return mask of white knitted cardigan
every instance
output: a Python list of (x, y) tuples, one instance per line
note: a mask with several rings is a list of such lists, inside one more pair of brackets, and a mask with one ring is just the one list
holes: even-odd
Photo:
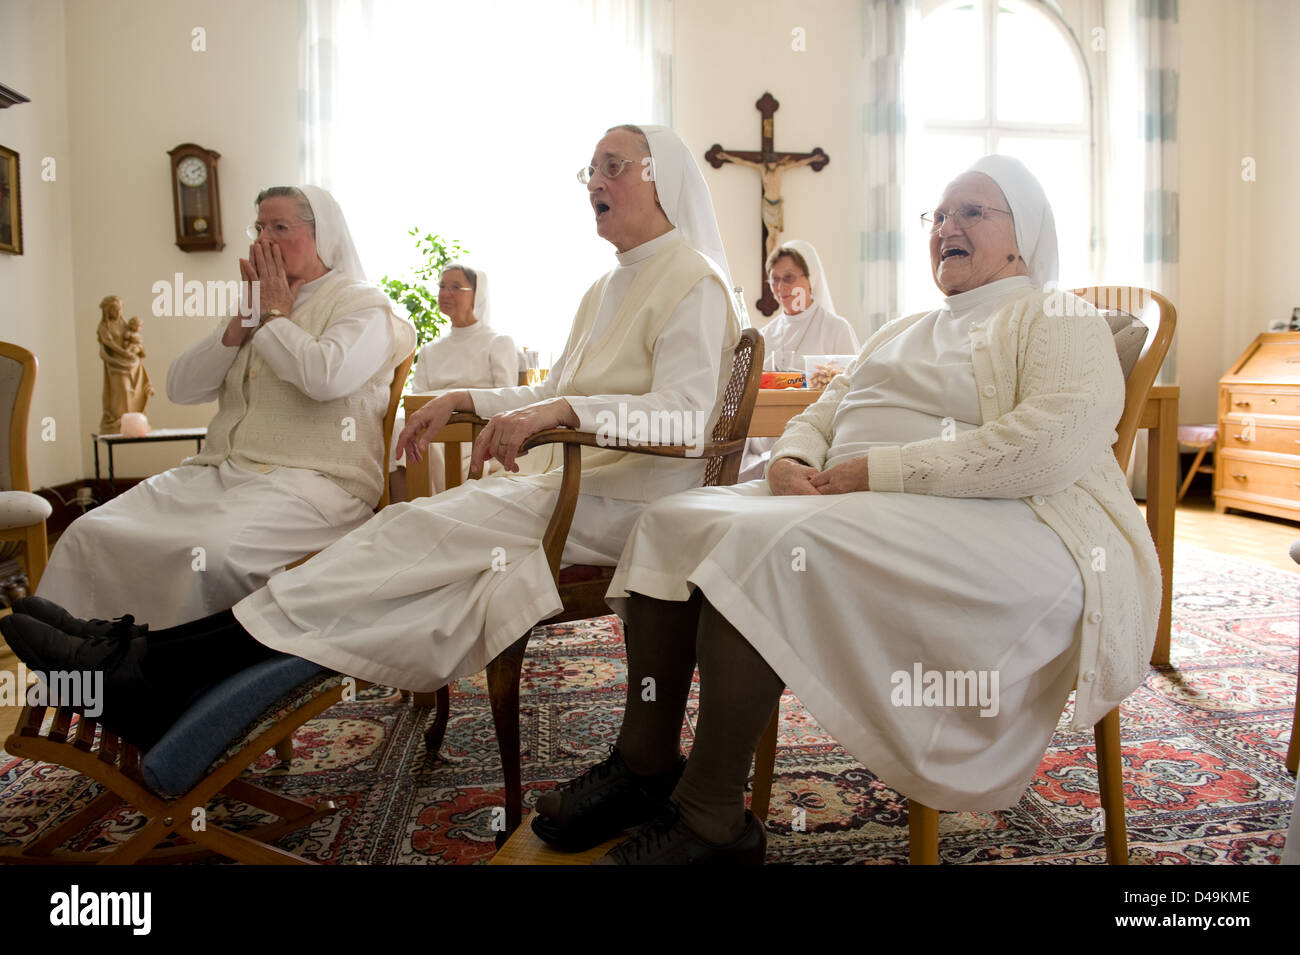
[[(1082, 731), (1098, 721), (1143, 682), (1154, 642), (1161, 600), (1160, 571), (1152, 539), (1111, 450), (1124, 399), (1124, 380), (1107, 322), (1085, 303), (1076, 300), (1066, 317), (1050, 317), (1043, 308), (1048, 294), (1033, 288), (1016, 291), (989, 320), (970, 326), (971, 354), (984, 424), (963, 433), (900, 445), (872, 447), (867, 454), (871, 492), (896, 492), (954, 497), (1021, 498), (1057, 533), (1073, 555), (1084, 583), (1074, 728)], [(821, 469), (833, 440), (833, 417), (857, 367), (876, 349), (925, 316), (916, 314), (887, 324), (868, 340), (857, 360), (828, 386), (822, 398), (789, 423), (773, 450), (771, 461), (793, 456)]]

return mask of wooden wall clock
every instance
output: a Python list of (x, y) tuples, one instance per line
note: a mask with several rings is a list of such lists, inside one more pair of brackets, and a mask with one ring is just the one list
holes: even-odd
[(221, 228), (220, 205), (217, 164), (221, 154), (191, 143), (178, 145), (167, 153), (171, 158), (171, 183), (175, 215), (176, 245), (184, 251), (216, 251), (224, 248)]

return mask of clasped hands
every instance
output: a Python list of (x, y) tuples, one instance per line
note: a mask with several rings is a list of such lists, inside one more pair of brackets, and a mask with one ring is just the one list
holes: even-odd
[(867, 455), (862, 455), (836, 465), (824, 471), (808, 466), (793, 458), (782, 458), (772, 464), (767, 473), (769, 488), (773, 496), (824, 494), (838, 494), (870, 490)]
[[(507, 471), (515, 472), (519, 470), (516, 460), (520, 456), (519, 447), (533, 434), (556, 427), (578, 428), (579, 420), (569, 403), (563, 397), (538, 402), (492, 417), (474, 442), (470, 471), (472, 477), (479, 477), (487, 460), (496, 458)], [(425, 449), (455, 412), (473, 412), (473, 405), (466, 391), (457, 391), (443, 394), (422, 406), (408, 420), (398, 439), (398, 452), (408, 455), (408, 460), (422, 461)]]
[(301, 279), (291, 282), (287, 276), (281, 251), (274, 243), (258, 241), (249, 246), (249, 259), (239, 259), (241, 279), (258, 290), (258, 306), (260, 314), (247, 316), (238, 314), (232, 317), (223, 336), (223, 343), (229, 346), (239, 346), (264, 323), (261, 316), (272, 310), (278, 310), (283, 317), (287, 317), (291, 311), (298, 292), (304, 283)]

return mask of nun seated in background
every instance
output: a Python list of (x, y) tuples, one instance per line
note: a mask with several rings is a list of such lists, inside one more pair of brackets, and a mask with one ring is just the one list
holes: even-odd
[[(859, 350), (859, 344), (850, 324), (835, 313), (830, 291), (819, 255), (811, 244), (802, 240), (790, 240), (773, 250), (766, 262), (771, 288), (781, 303), (782, 313), (760, 330), (765, 346), (765, 367), (774, 370), (803, 370), (803, 357), (807, 355), (855, 355)], [(759, 438), (748, 440), (738, 480), (743, 482), (762, 477), (775, 439)]]
[[(412, 390), (417, 393), (443, 391), (458, 388), (514, 388), (518, 383), (518, 361), (514, 340), (509, 336), (495, 331), (490, 327), (488, 281), (486, 272), (457, 262), (445, 266), (440, 277), (438, 301), (439, 309), (451, 321), (451, 327), (421, 348), (415, 363)], [(443, 444), (429, 444), (428, 466), (434, 492), (446, 490)], [(472, 448), (467, 443), (462, 449), (462, 481), (467, 479)], [(399, 417), (394, 433), (400, 433), (405, 420)], [(398, 451), (394, 442), (394, 457)]]
[[(621, 863), (762, 862), (765, 846), (763, 824), (744, 808), (744, 791), (757, 742), (786, 685), (830, 734), (892, 789), (939, 810), (995, 810), (1015, 805), (1040, 763), (1077, 674), (1073, 729), (1089, 728), (1141, 683), (1154, 640), (1160, 601), (1160, 575), (1154, 545), (1111, 450), (1124, 399), (1122, 372), (1107, 322), (1081, 301), (1048, 315), (1046, 284), (1056, 282), (1057, 243), (1053, 218), (1040, 185), (1017, 159), (988, 155), (950, 183), (929, 219), (933, 277), (945, 296), (942, 308), (889, 323), (870, 338), (858, 358), (778, 440), (765, 481), (685, 492), (647, 507), (628, 539), (607, 597), (627, 622), (628, 696), (618, 743), (607, 761), (538, 800), (534, 830), (561, 849), (586, 849), (636, 824), (650, 823), (602, 860)], [(979, 700), (933, 700), (913, 683), (917, 670), (981, 674)], [(679, 755), (683, 712), (698, 659), (701, 703), (689, 761)]]
[(259, 316), (234, 315), (174, 360), (167, 375), (167, 396), (177, 404), (219, 403), (201, 452), (76, 519), (58, 540), (38, 592), (81, 617), (109, 618), (131, 611), (140, 622), (164, 628), (226, 609), (263, 585), (271, 574), (305, 555), (326, 547), (371, 517), (383, 489), (384, 427), (394, 369), (416, 345), (415, 328), (395, 315), (387, 295), (367, 280), (340, 206), (326, 190), (311, 186), (273, 186), (258, 194), (249, 257), (239, 263), (243, 280), (259, 283)]

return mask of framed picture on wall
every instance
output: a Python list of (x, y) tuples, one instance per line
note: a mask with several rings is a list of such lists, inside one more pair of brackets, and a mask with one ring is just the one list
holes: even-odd
[(15, 254), (22, 254), (22, 237), (21, 204), (19, 173), (19, 153), (0, 145), (0, 252)]

